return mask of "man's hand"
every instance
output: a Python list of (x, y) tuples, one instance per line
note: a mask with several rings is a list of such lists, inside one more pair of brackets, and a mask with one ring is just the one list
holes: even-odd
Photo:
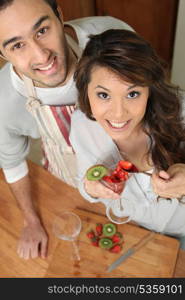
[(39, 220), (35, 222), (28, 224), (24, 221), (24, 227), (19, 241), (18, 246), (17, 252), (20, 257), (24, 259), (35, 258), (39, 256), (43, 257), (41, 258), (46, 258), (47, 252), (47, 244), (48, 238), (46, 233)]
[(113, 199), (115, 200), (120, 198), (120, 196), (116, 193), (114, 192), (110, 189), (106, 187), (101, 183), (98, 181), (90, 181), (85, 178), (84, 180), (84, 184), (85, 190), (91, 197), (96, 198)]
[(157, 175), (155, 172), (152, 176), (152, 184), (154, 192), (160, 196), (166, 198), (179, 198), (185, 195), (185, 164), (182, 164), (178, 163), (178, 164), (171, 165), (167, 171), (160, 171)]

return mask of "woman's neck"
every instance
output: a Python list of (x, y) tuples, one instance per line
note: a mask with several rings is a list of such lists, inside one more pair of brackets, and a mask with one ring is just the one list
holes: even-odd
[(127, 141), (123, 140), (124, 141), (121, 140), (115, 141), (117, 145), (123, 159), (131, 161), (139, 170), (144, 171), (150, 170), (152, 166), (152, 162), (151, 161), (150, 156), (148, 153), (150, 143), (149, 142), (149, 138), (143, 130), (141, 130), (136, 133), (138, 134), (133, 134)]

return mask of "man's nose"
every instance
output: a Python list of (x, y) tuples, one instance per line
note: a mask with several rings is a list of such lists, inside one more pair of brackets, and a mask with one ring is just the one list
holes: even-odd
[(49, 57), (50, 55), (50, 51), (46, 48), (40, 43), (36, 42), (33, 42), (31, 46), (32, 56), (32, 64), (35, 66), (43, 65), (48, 62)]

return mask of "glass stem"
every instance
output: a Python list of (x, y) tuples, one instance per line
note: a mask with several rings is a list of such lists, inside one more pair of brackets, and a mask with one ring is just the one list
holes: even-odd
[(122, 205), (121, 198), (120, 196), (119, 201), (120, 211), (123, 211), (124, 209)]
[(81, 257), (80, 259), (79, 249), (76, 241), (74, 240), (73, 239), (72, 244), (74, 252), (74, 256), (75, 260), (76, 260), (80, 261)]

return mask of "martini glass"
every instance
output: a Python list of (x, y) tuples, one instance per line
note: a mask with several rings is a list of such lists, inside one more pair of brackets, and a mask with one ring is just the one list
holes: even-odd
[[(133, 214), (133, 210), (134, 210), (132, 205), (129, 201), (124, 198), (124, 200), (122, 199), (121, 194), (125, 186), (126, 182), (127, 181), (113, 182), (108, 182), (102, 179), (100, 182), (105, 186), (107, 187), (116, 193), (120, 195), (119, 199), (113, 200), (110, 201), (106, 208), (106, 214), (110, 221), (116, 224), (123, 224), (129, 222), (131, 219)], [(128, 215), (126, 214), (125, 216), (125, 210), (122, 204), (122, 200), (123, 200), (125, 204), (127, 201), (127, 212), (129, 211)], [(128, 211), (128, 207), (129, 205), (129, 209)]]
[[(119, 166), (119, 162), (115, 163), (108, 168), (109, 172), (107, 173), (113, 176), (113, 180), (111, 181), (106, 179), (108, 178), (104, 177), (100, 180), (102, 184), (116, 193), (120, 195), (119, 199), (110, 201), (106, 208), (106, 214), (110, 221), (117, 224), (123, 224), (129, 222), (133, 216), (134, 208), (130, 201), (129, 202), (126, 198), (122, 199), (121, 195), (127, 182), (132, 175), (136, 172), (138, 172), (137, 168), (133, 165), (129, 168), (127, 169), (123, 169), (125, 168)], [(125, 203), (123, 207), (122, 203)], [(126, 207), (126, 211), (124, 207), (125, 205)], [(119, 173), (121, 171), (122, 175)]]
[(78, 247), (77, 242), (77, 238), (80, 233), (82, 225), (79, 216), (72, 212), (68, 211), (64, 211), (59, 215), (55, 218), (53, 226), (53, 231), (56, 237), (63, 240), (71, 241), (72, 243), (73, 256), (71, 257), (75, 260), (81, 261), (80, 260), (80, 256)]

